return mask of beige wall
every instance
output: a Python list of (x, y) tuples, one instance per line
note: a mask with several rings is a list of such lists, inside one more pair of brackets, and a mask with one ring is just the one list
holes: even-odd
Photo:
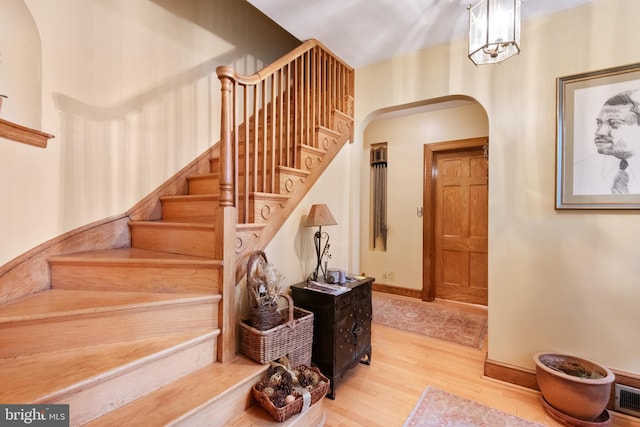
[(23, 0), (0, 0), (0, 65), (0, 94), (9, 97), (3, 103), (0, 118), (15, 121), (25, 126), (38, 129), (41, 125), (41, 44), (38, 30), (32, 16)]
[(294, 211), (265, 250), (269, 260), (278, 267), (286, 278), (287, 286), (306, 279), (316, 267), (316, 256), (313, 236), (318, 227), (305, 227), (304, 224), (312, 204), (327, 204), (338, 225), (322, 227), (322, 231), (329, 235), (331, 259), (328, 264), (328, 268), (336, 268), (351, 271), (354, 266), (350, 264), (349, 255), (353, 248), (354, 244), (348, 237), (352, 226), (349, 215), (350, 205), (351, 189), (354, 185), (350, 180), (349, 175), (344, 172), (349, 169), (354, 157), (360, 154), (354, 150), (353, 145), (347, 142)]
[[(637, 338), (637, 326), (640, 322), (640, 294), (638, 245), (634, 237), (640, 235), (640, 224), (636, 212), (606, 211), (594, 212), (554, 210), (556, 81), (558, 77), (640, 61), (639, 36), (636, 30), (640, 3), (634, 0), (596, 0), (588, 5), (541, 18), (524, 25), (522, 35), (522, 54), (500, 65), (475, 67), (466, 57), (466, 39), (358, 69), (356, 75), (356, 146), (363, 147), (365, 130), (371, 115), (385, 108), (451, 95), (465, 95), (476, 99), (488, 113), (490, 147), (489, 221), (489, 359), (526, 368), (533, 368), (532, 353), (549, 350), (566, 352), (594, 360), (616, 369), (640, 374), (640, 342)], [(354, 218), (367, 219), (364, 209), (353, 212)], [(364, 201), (365, 187), (361, 185), (359, 198)]]
[[(388, 114), (383, 114), (370, 123), (364, 131), (362, 159), (362, 206), (360, 229), (361, 271), (376, 278), (376, 282), (416, 290), (422, 290), (423, 229), (422, 224), (423, 218), (417, 215), (417, 209), (423, 205), (424, 144), (477, 137), (488, 136), (488, 123), (486, 113), (479, 104), (468, 101), (449, 101), (423, 106), (428, 111), (420, 112), (421, 108), (399, 110), (395, 114), (405, 111), (408, 115), (399, 117), (385, 118)], [(369, 163), (369, 152), (371, 144), (386, 142), (388, 154), (387, 177), (387, 221), (388, 231), (386, 252), (378, 245), (375, 251), (371, 243), (371, 193), (371, 169)]]
[[(55, 135), (48, 148), (42, 149), (0, 139), (0, 181), (4, 187), (0, 221), (0, 265), (36, 246), (67, 231), (127, 210), (219, 139), (219, 112), (220, 86), (214, 70), (219, 65), (232, 65), (241, 72), (250, 73), (270, 63), (300, 43), (244, 1), (232, 0), (23, 0), (0, 0), (2, 19), (14, 19), (19, 23), (35, 22), (40, 39), (23, 45), (24, 57), (35, 55), (42, 61), (41, 92), (42, 116), (41, 129)], [(23, 93), (13, 93), (3, 118), (23, 123), (28, 120), (11, 106), (22, 102)], [(14, 51), (1, 58), (0, 71), (5, 67), (20, 68), (23, 58)], [(0, 72), (0, 94), (5, 75)], [(39, 128), (41, 123), (26, 123)]]

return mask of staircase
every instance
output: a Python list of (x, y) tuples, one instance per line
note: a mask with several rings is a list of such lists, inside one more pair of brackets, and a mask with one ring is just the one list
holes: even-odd
[[(37, 292), (15, 298), (0, 307), (0, 403), (7, 404), (69, 403), (71, 425), (109, 426), (214, 425), (277, 425), (254, 402), (250, 391), (267, 367), (237, 354), (235, 286), (246, 273), (246, 258), (254, 251), (265, 247), (339, 150), (350, 139), (353, 120), (353, 71), (313, 39), (253, 76), (241, 76), (223, 66), (217, 71), (222, 84), (222, 122), (221, 141), (121, 218), (110, 219), (98, 227), (86, 227), (69, 238), (56, 240), (49, 249), (24, 258), (23, 264), (0, 271), (0, 286), (17, 281), (33, 281)], [(290, 418), (283, 425), (322, 425), (324, 415), (321, 401), (305, 413)]]

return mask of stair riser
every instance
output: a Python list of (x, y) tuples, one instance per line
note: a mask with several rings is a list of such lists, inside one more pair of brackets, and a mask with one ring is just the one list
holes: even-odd
[(101, 291), (134, 291), (218, 294), (221, 271), (219, 267), (204, 267), (170, 266), (154, 267), (150, 266), (90, 265), (53, 264), (51, 268), (51, 278), (52, 288), (58, 289), (79, 290), (79, 289)]
[(133, 225), (131, 228), (131, 242), (132, 247), (137, 248), (189, 255), (208, 257), (214, 257), (215, 253), (215, 233), (213, 229), (179, 228), (144, 226), (139, 226)]
[(208, 299), (192, 303), (178, 303), (134, 309), (56, 318), (14, 322), (0, 326), (0, 358), (13, 357), (48, 351), (53, 351), (162, 335), (168, 333), (191, 332), (195, 330), (212, 330), (217, 327), (218, 304)]
[(156, 358), (129, 369), (125, 368), (111, 375), (86, 387), (78, 387), (56, 397), (51, 403), (62, 403), (70, 405), (70, 426), (80, 426), (109, 412), (127, 404), (181, 377), (215, 362), (216, 352), (216, 336), (195, 345), (169, 354), (164, 357)]
[(212, 224), (215, 222), (216, 212), (219, 203), (217, 199), (209, 200), (184, 200), (166, 200), (162, 202), (162, 214), (163, 220), (172, 221), (189, 222), (208, 223)]
[(283, 422), (283, 427), (321, 427), (325, 425), (326, 419), (326, 414), (323, 406), (324, 398), (314, 404), (304, 413), (302, 413)]
[(242, 383), (236, 385), (226, 393), (203, 405), (197, 410), (187, 414), (173, 422), (167, 423), (165, 427), (187, 427), (196, 426), (223, 427), (238, 414), (243, 412), (255, 403), (251, 390), (254, 384), (260, 381), (264, 373), (260, 372), (254, 377), (246, 380)]
[[(325, 425), (326, 421), (326, 414), (324, 408), (325, 399), (321, 399), (304, 412), (292, 415), (291, 417), (280, 423), (272, 419), (265, 410), (256, 402), (252, 407), (236, 416), (232, 420), (226, 424), (213, 424), (217, 426), (221, 425), (232, 426), (263, 426), (294, 427), (321, 427)], [(185, 427), (192, 425), (206, 425), (194, 423), (192, 424), (185, 424)], [(197, 420), (207, 420), (203, 416)], [(268, 419), (272, 421), (264, 421)], [(361, 425), (356, 423), (355, 425)]]
[(219, 179), (216, 177), (210, 176), (212, 177), (201, 177), (190, 179), (188, 186), (189, 190), (189, 194), (193, 195), (214, 194), (219, 194)]

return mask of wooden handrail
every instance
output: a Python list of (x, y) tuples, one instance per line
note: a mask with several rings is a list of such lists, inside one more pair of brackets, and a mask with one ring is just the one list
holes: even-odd
[(291, 62), (312, 48), (317, 47), (328, 53), (334, 60), (341, 64), (346, 68), (352, 70), (351, 67), (337, 56), (329, 49), (316, 39), (311, 39), (304, 42), (294, 49), (280, 58), (253, 74), (249, 75), (243, 75), (236, 72), (231, 67), (225, 66), (219, 66), (216, 70), (219, 77), (223, 76), (228, 77), (240, 84), (247, 85), (251, 85), (256, 84)]

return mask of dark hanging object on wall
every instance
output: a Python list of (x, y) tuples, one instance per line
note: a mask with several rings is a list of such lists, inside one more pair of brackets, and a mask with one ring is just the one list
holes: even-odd
[(387, 244), (387, 214), (386, 210), (387, 198), (387, 146), (385, 142), (382, 144), (376, 144), (372, 145), (370, 155), (370, 164), (372, 168), (373, 180), (373, 248), (375, 249), (379, 239), (382, 243), (382, 250), (386, 250)]

